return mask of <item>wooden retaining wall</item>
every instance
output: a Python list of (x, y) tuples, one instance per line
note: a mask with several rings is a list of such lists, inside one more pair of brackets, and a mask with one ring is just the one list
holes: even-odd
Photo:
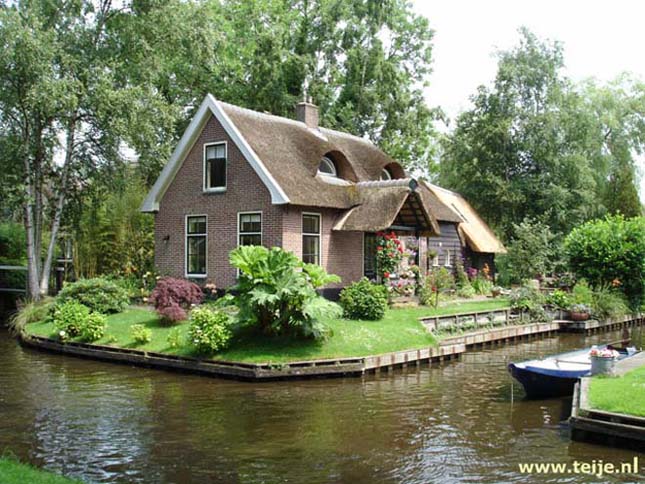
[[(550, 336), (563, 329), (570, 330), (569, 321), (554, 321), (543, 323), (513, 324), (491, 329), (481, 329), (468, 333), (444, 338), (439, 346), (363, 357), (300, 361), (284, 363), (267, 363), (257, 364), (194, 358), (132, 349), (75, 342), (62, 343), (52, 339), (21, 333), (19, 337), (24, 345), (53, 352), (119, 363), (252, 381), (356, 375), (419, 365), (424, 362), (439, 362), (456, 358), (468, 349), (519, 340), (536, 336)], [(482, 312), (422, 318), (423, 325), (440, 328), (444, 321), (449, 320), (460, 322), (472, 320), (476, 326), (490, 325), (491, 321), (517, 322), (508, 309)], [(597, 326), (606, 330), (643, 323), (642, 314), (637, 317), (626, 318)]]
[(384, 369), (389, 370), (414, 364), (418, 366), (424, 362), (439, 362), (456, 358), (467, 349), (463, 344), (449, 344), (435, 347), (403, 351), (357, 358), (344, 358), (269, 364), (258, 364), (202, 359), (122, 348), (73, 342), (63, 343), (47, 338), (22, 333), (19, 338), (24, 345), (31, 347), (74, 356), (133, 365), (209, 375), (213, 376), (253, 381), (260, 381), (299, 378), (326, 377), (352, 375), (359, 375)]
[(569, 419), (572, 440), (621, 447), (638, 450), (645, 448), (645, 418), (599, 410), (591, 408), (588, 401), (588, 389), (592, 377), (582, 377), (575, 387), (571, 415)]
[(609, 319), (604, 321), (600, 321), (593, 319), (582, 321), (558, 320), (562, 332), (567, 332), (591, 334), (602, 332), (613, 331), (628, 327), (639, 326), (645, 324), (645, 316), (642, 314), (634, 314), (636, 315), (625, 316), (621, 318)]
[(535, 336), (546, 336), (554, 334), (559, 331), (560, 325), (554, 322), (546, 322), (544, 323), (534, 323), (522, 325), (517, 325), (475, 332), (462, 335), (444, 338), (441, 344), (463, 344), (468, 348), (472, 348), (492, 343), (514, 341)]

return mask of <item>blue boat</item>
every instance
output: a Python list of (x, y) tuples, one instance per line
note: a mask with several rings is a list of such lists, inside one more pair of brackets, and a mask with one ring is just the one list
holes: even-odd
[[(590, 352), (591, 348), (559, 354), (540, 359), (530, 360), (518, 363), (510, 363), (507, 368), (511, 374), (524, 388), (527, 398), (532, 399), (541, 399), (566, 396), (571, 396), (576, 382), (582, 377), (590, 374), (591, 367)], [(629, 357), (637, 352), (633, 349), (622, 349), (609, 347), (619, 352), (619, 360)], [(606, 346), (599, 346), (599, 349), (606, 348)]]

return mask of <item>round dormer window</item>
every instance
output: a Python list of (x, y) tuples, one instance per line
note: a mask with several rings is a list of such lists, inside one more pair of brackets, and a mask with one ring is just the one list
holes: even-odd
[(381, 173), (380, 178), (381, 181), (385, 181), (393, 179), (392, 178), (392, 176), (390, 172), (387, 168), (384, 168)]
[(325, 156), (321, 160), (318, 170), (319, 173), (327, 176), (338, 177), (336, 167), (333, 161), (329, 158)]

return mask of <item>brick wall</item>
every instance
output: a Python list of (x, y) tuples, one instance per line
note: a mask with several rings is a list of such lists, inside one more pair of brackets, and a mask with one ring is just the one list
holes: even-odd
[[(155, 263), (161, 274), (176, 277), (185, 277), (185, 216), (190, 215), (207, 215), (207, 281), (215, 283), (219, 287), (227, 287), (235, 283), (236, 271), (228, 262), (228, 253), (237, 246), (238, 212), (262, 211), (262, 237), (265, 247), (280, 246), (302, 257), (302, 212), (321, 213), (322, 249), (322, 263), (327, 272), (339, 275), (343, 282), (337, 286), (342, 287), (362, 277), (362, 254), (363, 235), (359, 232), (332, 232), (332, 228), (341, 214), (340, 210), (284, 205), (272, 205), (269, 191), (215, 118), (210, 118), (162, 199), (159, 210), (155, 217)], [(227, 190), (222, 193), (204, 193), (202, 189), (203, 183), (203, 144), (219, 141), (228, 141)], [(163, 240), (168, 235), (168, 242)]]
[[(263, 244), (269, 247), (282, 244), (282, 207), (271, 204), (269, 191), (215, 118), (210, 118), (162, 199), (159, 210), (155, 217), (155, 263), (161, 274), (184, 278), (185, 270), (185, 216), (205, 214), (208, 218), (207, 231), (207, 280), (214, 283), (219, 287), (226, 287), (235, 283), (236, 271), (228, 262), (228, 253), (237, 246), (237, 213), (243, 211), (262, 211)], [(228, 141), (227, 190), (222, 193), (203, 193), (203, 144), (219, 141)], [(166, 235), (170, 240), (164, 242)]]
[(321, 214), (321, 224), (322, 244), (321, 251), (322, 265), (328, 273), (339, 275), (342, 280), (340, 284), (330, 285), (330, 287), (342, 287), (362, 278), (363, 250), (363, 232), (335, 232), (331, 230), (343, 212), (337, 210), (314, 207), (286, 206), (283, 210), (283, 248), (295, 253), (298, 257), (302, 257), (302, 212)]

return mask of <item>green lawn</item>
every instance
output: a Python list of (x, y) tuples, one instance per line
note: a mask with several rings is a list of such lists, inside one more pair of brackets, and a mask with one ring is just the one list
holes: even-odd
[(633, 415), (645, 417), (645, 367), (628, 372), (620, 377), (594, 377), (591, 382), (589, 389), (589, 402), (592, 408), (613, 412)]
[[(272, 338), (250, 333), (238, 335), (229, 348), (215, 355), (213, 359), (259, 363), (280, 363), (299, 360), (365, 356), (409, 349), (416, 349), (435, 345), (436, 341), (418, 321), (418, 317), (439, 314), (450, 314), (508, 307), (508, 301), (501, 299), (449, 305), (435, 310), (425, 307), (388, 310), (381, 321), (352, 321), (340, 319), (326, 321), (333, 333), (329, 339), (323, 342), (296, 340), (285, 338)], [(162, 325), (154, 312), (143, 309), (130, 309), (122, 313), (109, 316), (107, 334), (97, 344), (108, 345), (189, 356), (195, 356), (188, 344), (174, 350), (167, 343), (168, 334), (175, 327), (179, 327), (185, 340), (188, 328), (187, 322), (176, 326)], [(152, 330), (152, 342), (139, 346), (135, 345), (130, 334), (131, 324), (142, 324)], [(56, 337), (53, 324), (45, 322), (28, 324), (27, 331), (31, 334), (48, 337)]]
[(23, 484), (27, 483), (32, 484), (80, 484), (82, 481), (73, 480), (45, 471), (37, 469), (29, 465), (21, 463), (15, 460), (3, 457), (0, 457), (0, 482), (3, 484)]

